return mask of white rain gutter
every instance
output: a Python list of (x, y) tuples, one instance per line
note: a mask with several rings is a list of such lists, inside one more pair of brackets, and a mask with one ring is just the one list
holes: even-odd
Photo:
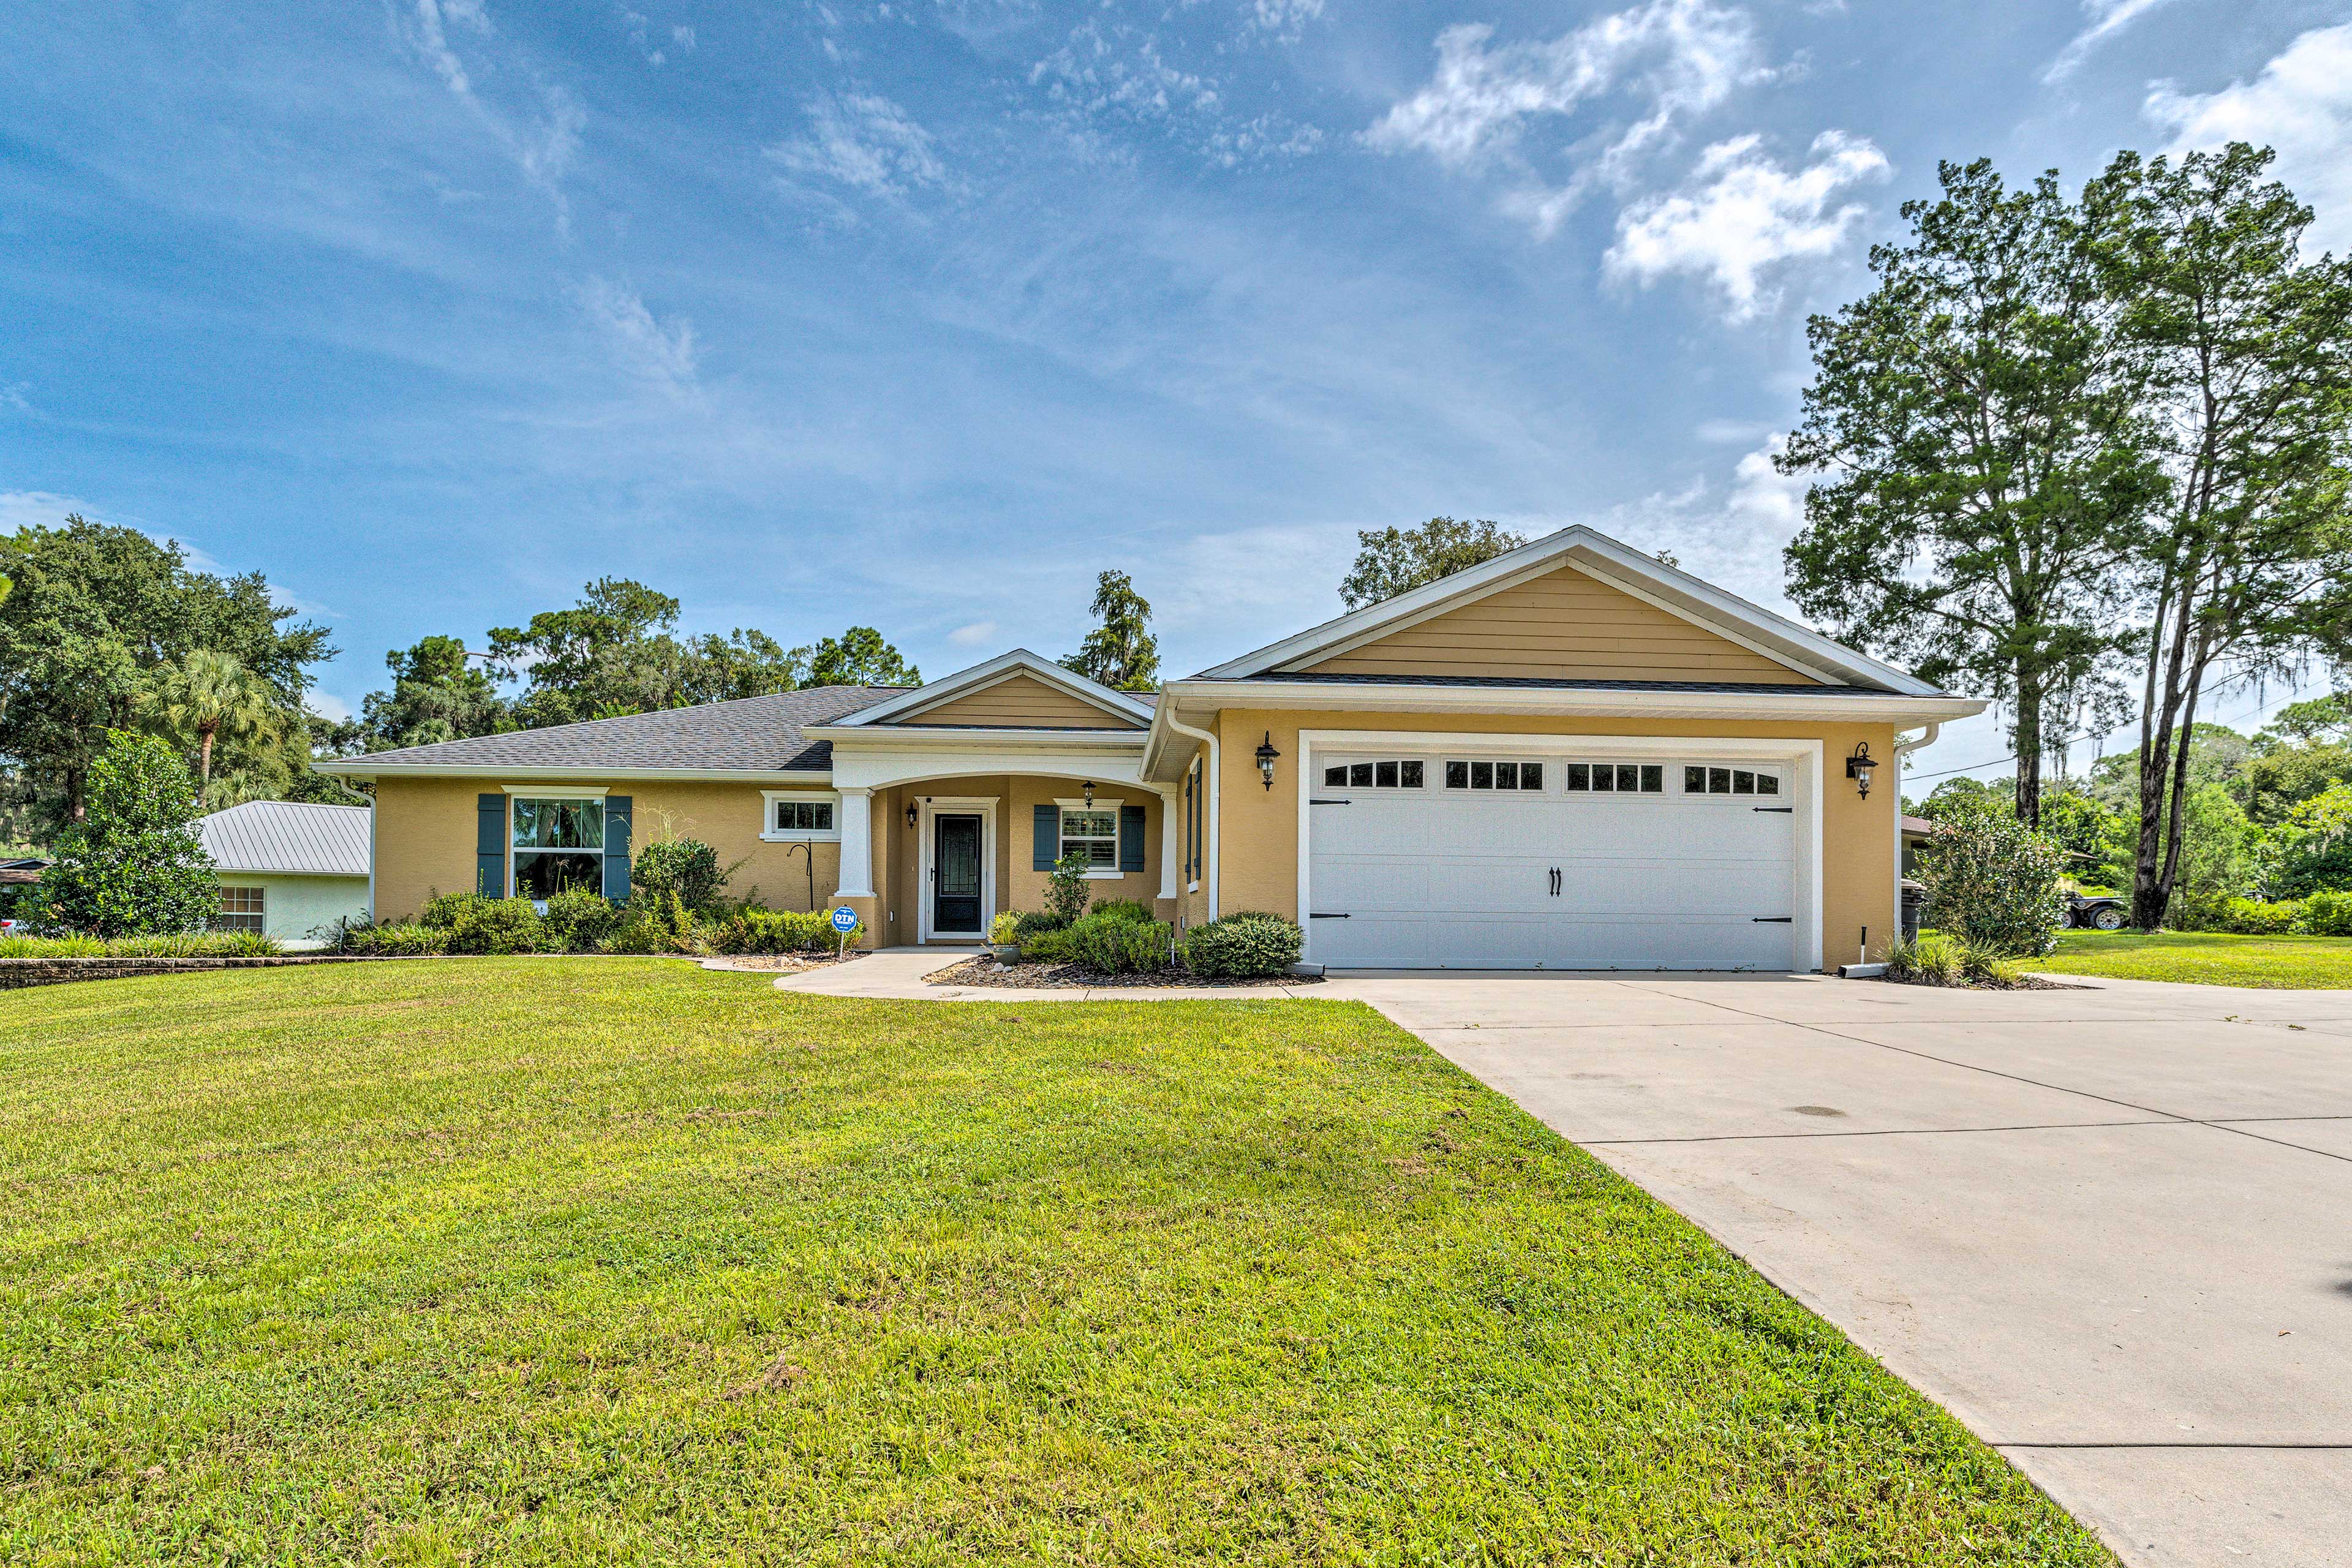
[(1163, 697), (1167, 709), (1158, 715), (1172, 731), (1206, 744), (1208, 760), (1203, 773), (1208, 793), (1205, 812), (1203, 855), (1209, 920), (1218, 919), (1221, 860), (1218, 853), (1221, 788), (1219, 778), (1219, 743), (1213, 733), (1188, 726), (1178, 720), (1173, 701)]

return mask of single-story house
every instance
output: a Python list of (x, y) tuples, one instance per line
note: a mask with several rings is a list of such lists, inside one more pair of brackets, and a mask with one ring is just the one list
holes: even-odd
[(1936, 826), (1935, 821), (1905, 814), (1898, 820), (1902, 848), (1902, 875), (1906, 879), (1916, 879), (1919, 858), (1932, 837)]
[(998, 910), (1039, 908), (1056, 857), (1084, 854), (1098, 897), (1139, 898), (1181, 924), (1248, 909), (1295, 916), (1307, 931), (1306, 958), (1336, 966), (1811, 970), (1882, 954), (1897, 921), (1899, 756), (1986, 703), (1952, 695), (1589, 529), (1577, 526), (1422, 588), (1305, 630), (1142, 696), (1106, 689), (1020, 648), (918, 688), (825, 688), (407, 749), (320, 764), (376, 786), (374, 910), (391, 919), (457, 888), (529, 895), (576, 881), (625, 893), (632, 849), (662, 836), (698, 837), (740, 868), (731, 888), (775, 907), (852, 906), (876, 945), (978, 942)]
[(253, 801), (204, 816), (195, 824), (205, 852), (215, 867), (222, 901), (215, 929), (252, 931), (286, 941), (301, 942), (319, 936), (342, 920), (363, 921), (369, 910), (373, 812), (369, 808), (278, 801)]

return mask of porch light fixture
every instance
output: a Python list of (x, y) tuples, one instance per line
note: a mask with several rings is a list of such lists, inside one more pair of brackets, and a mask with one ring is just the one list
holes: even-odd
[(1090, 780), (1082, 784), (1082, 799), (1086, 807), (1090, 809), (1093, 805), (1095, 795), (1095, 787)]
[(1272, 744), (1269, 730), (1259, 747), (1255, 749), (1255, 757), (1265, 789), (1270, 792), (1274, 784), (1276, 762), (1281, 754)]
[(1856, 782), (1861, 797), (1867, 799), (1877, 762), (1872, 757), (1867, 742), (1861, 742), (1846, 761), (1846, 775)]
[(919, 808), (916, 803), (910, 799), (905, 812), (907, 825), (910, 829), (915, 828), (919, 822)]

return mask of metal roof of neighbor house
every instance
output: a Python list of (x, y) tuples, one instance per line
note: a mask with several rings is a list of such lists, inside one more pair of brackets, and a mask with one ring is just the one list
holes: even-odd
[(226, 871), (366, 877), (370, 871), (371, 808), (277, 801), (248, 802), (199, 819), (195, 825), (206, 855), (217, 868)]
[(597, 769), (740, 770), (750, 772), (827, 769), (831, 760), (831, 742), (803, 737), (801, 726), (830, 722), (900, 693), (904, 689), (839, 685), (442, 742), (339, 760), (334, 773), (436, 766)]

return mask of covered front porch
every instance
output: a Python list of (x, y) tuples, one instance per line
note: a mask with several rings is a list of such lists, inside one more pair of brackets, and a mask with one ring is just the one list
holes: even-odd
[(979, 944), (997, 912), (1044, 910), (1053, 865), (1064, 853), (1084, 856), (1093, 900), (1134, 900), (1151, 905), (1160, 919), (1176, 918), (1182, 849), (1170, 838), (1182, 819), (1160, 794), (1134, 778), (1132, 767), (1060, 773), (939, 773), (866, 785), (843, 781), (847, 768), (835, 757), (843, 829), (839, 901), (858, 910), (869, 947)]

